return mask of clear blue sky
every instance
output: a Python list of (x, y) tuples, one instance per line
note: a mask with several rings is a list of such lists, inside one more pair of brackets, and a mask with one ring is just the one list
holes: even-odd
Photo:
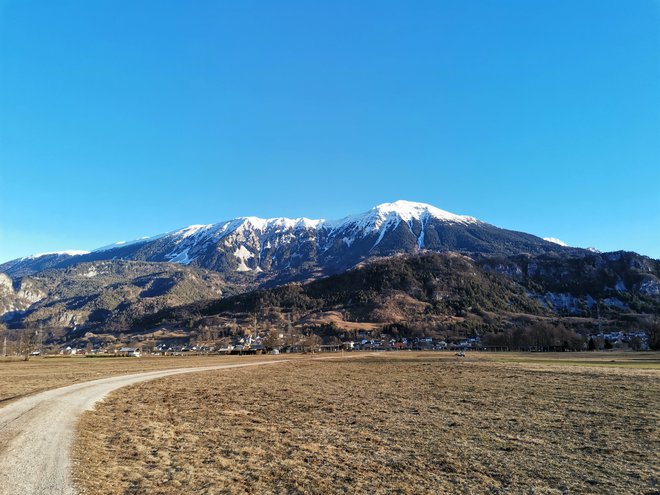
[(627, 249), (660, 258), (660, 2), (652, 0), (330, 1), (61, 1), (0, 0), (0, 261), (37, 252), (93, 248), (116, 241), (151, 235), (196, 223), (211, 223), (241, 215), (337, 218), (396, 198), (427, 202), (456, 213), (469, 214), (502, 227), (560, 238), (572, 245), (610, 250)]

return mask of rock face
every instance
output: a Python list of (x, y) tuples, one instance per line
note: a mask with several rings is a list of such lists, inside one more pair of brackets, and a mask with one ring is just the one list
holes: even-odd
[(28, 280), (21, 280), (15, 283), (6, 275), (0, 272), (0, 316), (8, 313), (19, 312), (28, 308), (34, 303), (46, 297), (47, 293), (38, 281)]
[(589, 251), (576, 255), (563, 256), (555, 253), (534, 256), (520, 255), (505, 257), (482, 257), (478, 263), (486, 271), (503, 274), (525, 286), (532, 297), (548, 308), (557, 313), (573, 315), (592, 315), (605, 307), (614, 310), (656, 313), (660, 307), (654, 304), (660, 302), (660, 261), (629, 252), (598, 253)]
[(456, 215), (423, 203), (399, 201), (379, 205), (364, 213), (333, 221), (300, 219), (244, 217), (211, 225), (195, 225), (156, 237), (108, 246), (87, 254), (71, 255), (57, 253), (19, 259), (0, 265), (0, 270), (13, 277), (29, 275), (48, 268), (62, 268), (79, 262), (111, 259), (157, 262), (171, 262), (220, 272), (230, 281), (254, 280), (261, 284), (273, 284), (342, 272), (368, 258), (423, 251), (478, 253), (491, 255), (534, 254), (576, 251), (528, 234), (502, 229), (468, 216)]
[(169, 263), (151, 263), (114, 260), (78, 264), (64, 269), (45, 270), (37, 275), (22, 278), (14, 283), (5, 275), (0, 273), (0, 315), (13, 326), (23, 326), (35, 324), (51, 327), (68, 327), (85, 326), (91, 328), (102, 326), (106, 328), (129, 328), (134, 318), (157, 311), (166, 307), (175, 307), (184, 304), (221, 297), (226, 285), (217, 273)]

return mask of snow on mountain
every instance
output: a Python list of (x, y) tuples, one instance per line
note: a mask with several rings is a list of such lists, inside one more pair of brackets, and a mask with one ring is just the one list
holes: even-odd
[(156, 236), (127, 242), (123, 241), (62, 261), (55, 259), (39, 264), (31, 265), (28, 260), (16, 260), (0, 265), (0, 270), (12, 276), (34, 273), (45, 268), (69, 266), (77, 262), (116, 259), (156, 262), (169, 262), (200, 267), (220, 272), (227, 276), (273, 278), (277, 280), (303, 278), (312, 273), (338, 273), (370, 257), (427, 250), (490, 254), (542, 253), (562, 248), (533, 235), (501, 229), (472, 217), (451, 213), (427, 204), (400, 200), (390, 203), (380, 204), (365, 212), (331, 221), (305, 218), (272, 218), (264, 219), (252, 216), (241, 217), (214, 224), (194, 225)]
[[(133, 240), (129, 241), (119, 241), (109, 245), (103, 246), (94, 250), (93, 252), (99, 252), (106, 251), (121, 247), (125, 247), (137, 244), (145, 243), (159, 238), (163, 236), (164, 234), (154, 236), (150, 237), (146, 236)], [(90, 252), (85, 252), (86, 255)]]
[(394, 202), (381, 204), (364, 213), (346, 217), (336, 221), (324, 222), (329, 227), (336, 230), (349, 225), (355, 229), (365, 229), (378, 230), (384, 225), (392, 225), (402, 221), (409, 223), (415, 220), (421, 221), (425, 218), (431, 217), (440, 221), (460, 223), (475, 223), (479, 222), (476, 218), (454, 214), (427, 204), (402, 200), (399, 200)]
[(567, 244), (563, 241), (557, 238), (551, 237), (544, 237), (543, 240), (559, 245), (563, 247), (568, 247), (568, 244)]
[[(224, 261), (236, 272), (261, 271), (275, 265), (285, 265), (290, 268), (310, 256), (316, 257), (319, 252), (326, 253), (336, 249), (336, 239), (340, 238), (346, 248), (350, 248), (357, 238), (371, 235), (375, 233), (376, 237), (370, 248), (378, 246), (388, 232), (395, 230), (402, 222), (412, 229), (415, 222), (422, 227), (420, 232), (414, 233), (418, 250), (424, 247), (424, 227), (430, 219), (442, 222), (469, 224), (480, 223), (475, 218), (453, 214), (427, 204), (404, 201), (397, 201), (379, 205), (366, 212), (333, 221), (303, 218), (274, 218), (264, 219), (252, 216), (238, 218), (216, 224), (190, 226), (162, 236), (160, 241), (166, 241), (172, 246), (164, 258), (168, 261), (188, 264), (197, 260), (201, 264), (205, 264), (210, 256), (217, 258), (220, 252), (226, 251), (234, 257)], [(301, 247), (307, 253), (289, 252), (291, 244)], [(211, 244), (213, 253), (209, 253)]]
[(253, 217), (242, 217), (237, 220), (242, 220), (247, 224), (259, 230), (265, 231), (266, 230), (276, 228), (282, 229), (305, 228), (316, 228), (324, 222), (324, 220), (314, 220), (302, 217), (302, 218), (291, 219), (287, 218), (277, 218), (263, 219), (251, 216)]
[(63, 251), (59, 251), (40, 253), (31, 255), (21, 258), (21, 260), (30, 260), (39, 258), (47, 256), (77, 256), (91, 253), (89, 251), (79, 250), (65, 250)]

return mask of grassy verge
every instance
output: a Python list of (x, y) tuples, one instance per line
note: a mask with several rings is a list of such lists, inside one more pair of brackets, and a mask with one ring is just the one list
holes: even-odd
[(402, 353), (348, 360), (296, 361), (272, 368), (233, 369), (172, 377), (119, 390), (82, 417), (74, 455), (76, 480), (83, 494), (270, 493), (363, 493), (367, 494), (508, 493), (651, 493), (658, 488), (657, 454), (659, 446), (660, 374), (655, 370), (517, 364), (477, 359), (460, 360), (439, 354)]

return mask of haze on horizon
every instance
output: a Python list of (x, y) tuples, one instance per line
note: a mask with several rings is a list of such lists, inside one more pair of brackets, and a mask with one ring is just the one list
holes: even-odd
[(398, 199), (423, 202), (500, 226), (603, 251), (626, 249), (660, 259), (660, 7), (651, 0), (625, 4), (612, 0), (595, 3), (512, 1), (504, 5), (491, 2), (334, 2), (324, 5), (295, 2), (85, 2), (78, 0), (61, 3), (0, 1), (0, 262), (35, 253), (73, 249), (90, 250), (119, 241), (165, 233), (191, 224), (214, 223), (240, 216), (338, 218)]

